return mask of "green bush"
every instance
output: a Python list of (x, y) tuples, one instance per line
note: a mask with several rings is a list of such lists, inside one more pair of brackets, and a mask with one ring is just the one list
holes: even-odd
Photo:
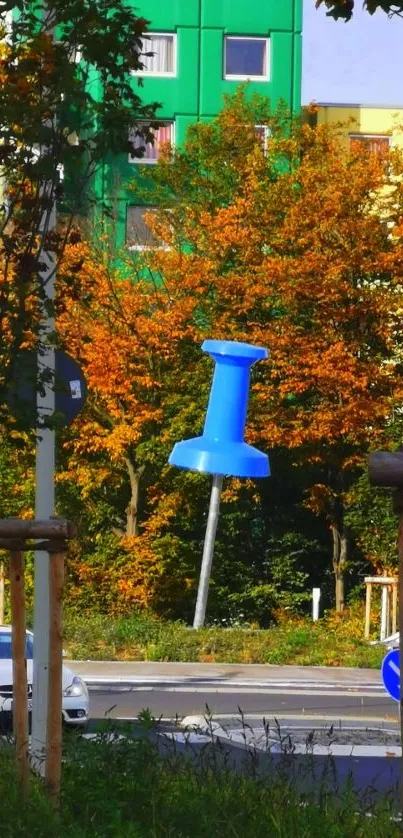
[(266, 631), (244, 627), (223, 628), (214, 626), (195, 631), (182, 623), (165, 621), (147, 613), (134, 613), (131, 617), (113, 618), (102, 615), (86, 613), (81, 616), (67, 613), (65, 620), (65, 648), (71, 658), (89, 660), (136, 660), (190, 662), (285, 664), (367, 667), (379, 668), (384, 652), (383, 647), (369, 646), (363, 639), (364, 616), (361, 607), (356, 607), (342, 617), (332, 614), (314, 624), (307, 618), (288, 617), (281, 619), (277, 625)]

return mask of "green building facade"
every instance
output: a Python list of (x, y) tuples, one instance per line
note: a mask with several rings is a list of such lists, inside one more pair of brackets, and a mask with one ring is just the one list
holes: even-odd
[[(145, 69), (139, 74), (142, 78), (141, 96), (144, 102), (161, 102), (158, 118), (163, 124), (156, 134), (154, 145), (148, 145), (142, 161), (128, 155), (105, 163), (98, 179), (96, 191), (102, 200), (113, 201), (116, 229), (117, 245), (142, 246), (147, 245), (147, 229), (142, 221), (142, 207), (135, 205), (133, 192), (128, 192), (125, 186), (135, 176), (139, 163), (153, 165), (158, 157), (158, 143), (167, 141), (180, 146), (184, 139), (189, 125), (199, 120), (209, 120), (222, 108), (223, 94), (232, 94), (240, 83), (249, 81), (249, 90), (269, 97), (274, 106), (282, 99), (293, 113), (300, 109), (302, 0), (260, 0), (252, 5), (242, 0), (135, 0), (136, 11), (150, 21), (148, 37), (143, 43)], [(138, 85), (138, 79), (134, 77), (132, 83)]]

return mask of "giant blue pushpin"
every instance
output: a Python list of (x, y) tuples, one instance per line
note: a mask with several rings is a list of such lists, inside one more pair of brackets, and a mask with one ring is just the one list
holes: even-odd
[(225, 475), (249, 478), (262, 478), (270, 475), (269, 460), (267, 455), (244, 442), (244, 434), (247, 412), (251, 366), (257, 361), (269, 357), (266, 349), (245, 343), (220, 340), (205, 340), (202, 346), (203, 351), (209, 354), (216, 363), (204, 428), (202, 436), (180, 442), (175, 445), (168, 462), (179, 467), (213, 474), (213, 480), (194, 621), (194, 628), (200, 628), (204, 623), (219, 512), (223, 479)]

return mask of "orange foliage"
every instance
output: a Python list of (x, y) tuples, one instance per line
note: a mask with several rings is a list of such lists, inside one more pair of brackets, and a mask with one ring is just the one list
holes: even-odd
[[(160, 251), (151, 259), (169, 282), (188, 283), (194, 270), (215, 289), (213, 334), (265, 345), (271, 350), (271, 362), (258, 370), (254, 386), (253, 433), (268, 447), (283, 445), (289, 447), (312, 446), (314, 456), (321, 457), (321, 447), (342, 441), (356, 447), (375, 440), (393, 406), (401, 400), (401, 385), (394, 372), (397, 346), (401, 338), (403, 247), (401, 224), (403, 216), (403, 187), (401, 178), (391, 179), (392, 189), (383, 190), (388, 179), (383, 161), (359, 152), (352, 158), (344, 158), (336, 140), (325, 127), (313, 130), (304, 125), (299, 138), (299, 166), (287, 166), (274, 183), (268, 184), (268, 170), (272, 167), (258, 146), (247, 157), (242, 191), (230, 206), (201, 211), (196, 225), (194, 208), (182, 215), (182, 237), (190, 242), (194, 251), (177, 262), (177, 252)], [(269, 157), (296, 152), (297, 141), (273, 139)], [(395, 152), (392, 163), (396, 172), (403, 172), (403, 159)], [(164, 234), (174, 248), (177, 231), (174, 226)], [(385, 216), (393, 230), (393, 239), (384, 223)]]
[[(344, 476), (361, 460), (370, 445), (379, 443), (387, 417), (402, 400), (402, 387), (395, 370), (401, 338), (403, 255), (403, 177), (390, 179), (384, 161), (360, 151), (346, 159), (328, 129), (303, 127), (290, 136), (274, 134), (265, 153), (236, 111), (229, 109), (220, 117), (224, 136), (235, 144), (249, 142), (249, 150), (239, 156), (242, 178), (230, 201), (213, 203), (185, 192), (182, 154), (162, 163), (178, 199), (173, 207), (149, 217), (149, 224), (169, 247), (135, 255), (132, 262), (133, 278), (124, 280), (82, 242), (70, 248), (66, 266), (81, 262), (79, 294), (73, 297), (67, 288), (60, 291), (63, 308), (58, 324), (64, 343), (83, 366), (91, 395), (89, 406), (67, 443), (71, 462), (64, 478), (74, 478), (86, 492), (96, 484), (130, 476), (133, 499), (146, 469), (147, 513), (140, 529), (136, 526), (119, 586), (123, 598), (148, 605), (164, 563), (155, 551), (154, 538), (168, 529), (178, 509), (187, 505), (183, 487), (166, 492), (159, 469), (175, 440), (201, 432), (212, 366), (199, 352), (204, 336), (247, 341), (270, 348), (270, 361), (257, 367), (253, 377), (247, 439), (266, 449), (282, 446), (296, 450), (297, 460), (324, 463), (333, 476), (312, 488), (309, 504), (317, 513), (326, 510), (333, 521), (335, 504), (342, 505), (345, 491)], [(394, 174), (403, 175), (403, 160), (397, 151), (391, 155)], [(199, 126), (200, 141), (209, 136), (210, 126)], [(183, 153), (191, 156), (195, 137)]]

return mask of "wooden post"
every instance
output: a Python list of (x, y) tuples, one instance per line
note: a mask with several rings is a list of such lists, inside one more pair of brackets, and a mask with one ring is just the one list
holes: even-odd
[[(394, 452), (374, 452), (370, 454), (368, 464), (369, 477), (371, 485), (389, 487), (394, 489), (394, 511), (399, 515), (398, 540), (398, 557), (399, 561), (398, 580), (399, 608), (399, 644), (400, 666), (402, 668), (403, 658), (403, 447)], [(399, 796), (401, 814), (403, 817), (403, 690), (401, 682), (400, 687), (400, 740), (401, 750)]]
[(392, 586), (392, 626), (391, 630), (392, 634), (395, 634), (397, 630), (397, 603), (398, 587), (397, 582), (394, 582)]
[[(403, 490), (396, 491), (395, 504), (398, 505), (399, 517), (398, 540), (399, 566), (398, 584), (399, 588), (399, 640), (400, 668), (402, 668), (403, 654), (403, 510), (402, 506), (403, 502)], [(401, 814), (403, 815), (403, 691), (401, 682), (400, 687), (400, 731), (401, 757), (400, 764), (401, 768), (400, 773), (400, 785), (399, 794)]]
[(38, 520), (21, 520), (17, 518), (0, 519), (0, 548), (10, 551), (10, 581), (12, 624), (13, 673), (13, 712), (17, 759), (22, 784), (25, 792), (28, 786), (29, 772), (28, 749), (28, 692), (26, 662), (26, 642), (23, 552), (34, 548), (48, 551), (51, 557), (49, 563), (50, 614), (48, 683), (49, 691), (46, 713), (45, 777), (53, 804), (58, 809), (60, 793), (62, 743), (62, 601), (65, 553), (68, 540), (76, 536), (76, 527), (64, 519)]
[(370, 635), (370, 629), (371, 607), (371, 583), (367, 582), (366, 585), (366, 594), (365, 617), (365, 639), (369, 639)]
[(380, 639), (382, 641), (384, 641), (388, 635), (388, 587), (384, 584), (381, 589), (381, 616)]
[(13, 730), (15, 741), (16, 755), (19, 777), (24, 795), (28, 793), (29, 773), (28, 740), (28, 691), (26, 653), (26, 632), (24, 582), (24, 563), (22, 551), (10, 551), (10, 599), (11, 603), (13, 676)]
[(4, 625), (5, 613), (5, 581), (4, 564), (2, 560), (0, 563), (0, 625)]
[(49, 574), (50, 617), (49, 648), (48, 697), (47, 735), (46, 751), (45, 778), (50, 796), (55, 807), (58, 808), (60, 791), (61, 773), (62, 743), (62, 604), (64, 573), (64, 552), (55, 553), (50, 553)]

